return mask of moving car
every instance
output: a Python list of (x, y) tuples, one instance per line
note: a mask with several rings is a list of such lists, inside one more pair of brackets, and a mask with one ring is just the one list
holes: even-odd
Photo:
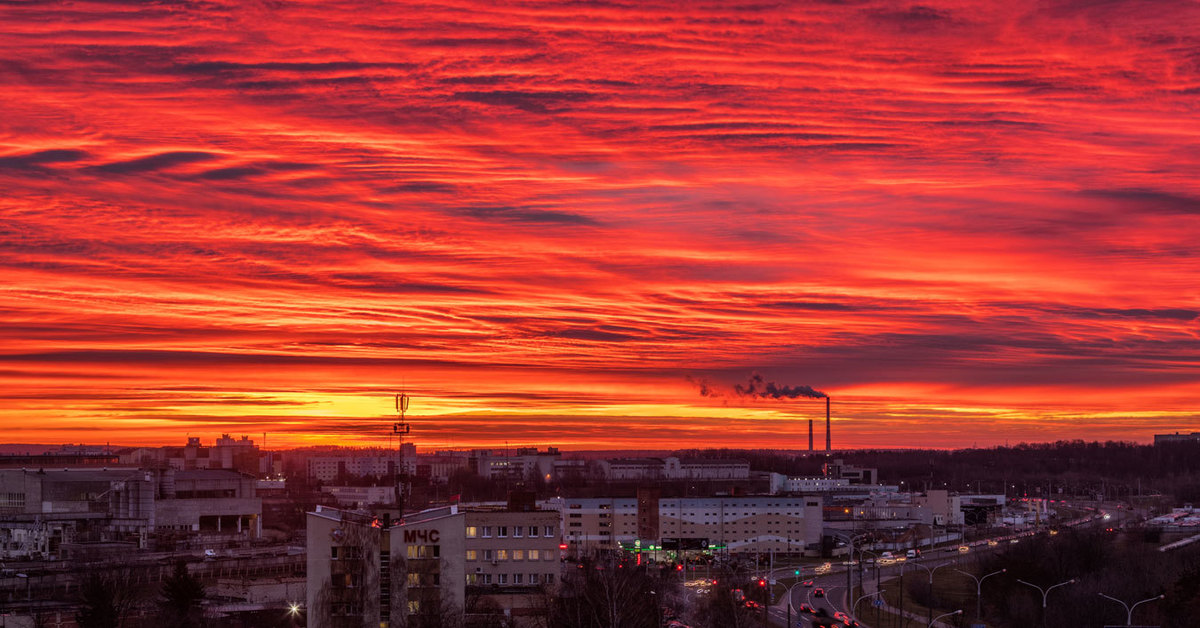
[(802, 583), (804, 587), (808, 588), (812, 588), (814, 586), (814, 582), (811, 580), (807, 580)]
[(823, 588), (816, 588), (813, 592), (813, 596), (816, 597), (821, 598), (825, 597), (825, 593)]

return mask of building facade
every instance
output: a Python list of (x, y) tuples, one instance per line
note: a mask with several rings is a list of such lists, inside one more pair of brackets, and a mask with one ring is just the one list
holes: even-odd
[(565, 541), (573, 552), (616, 550), (631, 544), (714, 548), (731, 553), (778, 552), (800, 553), (819, 551), (823, 521), (821, 499), (810, 496), (761, 496), (694, 498), (659, 498), (652, 492), (645, 492), (637, 498), (556, 498), (545, 503), (561, 513)]

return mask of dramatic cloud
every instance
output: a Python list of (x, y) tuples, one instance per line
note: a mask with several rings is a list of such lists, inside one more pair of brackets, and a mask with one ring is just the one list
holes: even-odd
[(587, 446), (728, 445), (801, 446), (801, 422), (814, 408), (788, 398), (829, 392), (841, 445), (964, 445), (1074, 437), (1148, 440), (1154, 431), (1200, 430), (1195, 400), (1200, 392), (1200, 152), (1195, 123), (1200, 81), (1200, 7), (1194, 3), (975, 1), (806, 3), (387, 3), (324, 2), (159, 4), (86, 1), (0, 3), (0, 349), (0, 429), (10, 441), (58, 440), (73, 430), (101, 430), (117, 442), (179, 442), (187, 432), (270, 431), (277, 444), (385, 438), (393, 391), (413, 395), (414, 439), (424, 446), (467, 446), (512, 441)]

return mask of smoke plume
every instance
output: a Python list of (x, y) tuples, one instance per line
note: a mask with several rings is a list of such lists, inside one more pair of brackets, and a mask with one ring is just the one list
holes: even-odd
[(734, 386), (735, 393), (743, 397), (780, 399), (805, 398), (827, 398), (828, 395), (809, 386), (781, 386), (773, 382), (766, 382), (760, 374), (754, 372), (746, 385), (739, 384)]

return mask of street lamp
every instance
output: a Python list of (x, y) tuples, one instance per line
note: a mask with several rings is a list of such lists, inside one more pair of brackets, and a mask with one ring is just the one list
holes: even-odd
[[(839, 531), (833, 531), (832, 534), (846, 539), (848, 543), (850, 562), (853, 563), (854, 559), (854, 542), (872, 535), (866, 533), (855, 536)], [(847, 601), (853, 594), (852, 582), (853, 570), (853, 565), (847, 565)]]
[(966, 571), (955, 569), (959, 572), (972, 578), (977, 583), (977, 607), (976, 618), (980, 618), (982, 614), (981, 611), (981, 586), (983, 581), (987, 578), (996, 575), (1006, 573), (1006, 569), (1002, 569), (985, 575), (981, 577), (978, 577)]
[(874, 592), (863, 595), (857, 598), (853, 604), (850, 609), (850, 615), (857, 617), (857, 604), (867, 597), (870, 597), (880, 595), (883, 591), (879, 590)]
[(956, 615), (960, 615), (963, 611), (960, 609), (949, 613), (942, 614), (935, 618), (931, 619), (930, 623), (928, 624), (927, 628), (932, 628), (935, 622), (945, 617)]
[(1055, 588), (1067, 585), (1076, 582), (1075, 578), (1067, 581), (1056, 584), (1044, 589), (1042, 587), (1026, 581), (1018, 579), (1017, 581), (1028, 586), (1030, 586), (1036, 589), (1042, 594), (1043, 600), (1042, 622), (1044, 627), (1045, 623), (1046, 608), (1048, 593)]
[(954, 563), (944, 563), (931, 568), (919, 563), (904, 563), (907, 564), (912, 564), (913, 566), (921, 568), (927, 571), (929, 575), (929, 592), (931, 600), (929, 609), (930, 625), (932, 625), (933, 621), (932, 613), (933, 613), (932, 603), (933, 593), (933, 577), (935, 570), (952, 565)]
[(1123, 605), (1127, 612), (1127, 621), (1126, 626), (1132, 626), (1132, 611), (1139, 605), (1148, 602), (1163, 599), (1166, 595), (1160, 595), (1137, 602), (1131, 606), (1116, 598), (1100, 593), (1100, 596), (1117, 602)]

